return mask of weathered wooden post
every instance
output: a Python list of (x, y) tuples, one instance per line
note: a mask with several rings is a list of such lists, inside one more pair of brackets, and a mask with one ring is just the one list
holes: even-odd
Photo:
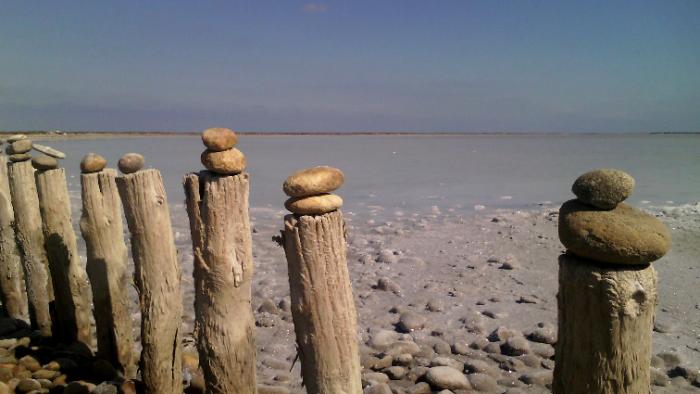
[(316, 167), (295, 173), (286, 180), (283, 189), (290, 197), (284, 206), (294, 214), (285, 216), (284, 247), (288, 264), (293, 316), (304, 384), (309, 394), (356, 394), (362, 392), (360, 363), (358, 347), (356, 314), (346, 259), (345, 225), (342, 213), (338, 210), (342, 205), (342, 198), (329, 193), (342, 185), (344, 178), (341, 171), (328, 167)]
[(54, 289), (56, 315), (54, 323), (54, 337), (59, 340), (68, 343), (78, 340), (89, 346), (92, 344), (90, 313), (89, 285), (85, 270), (80, 264), (77, 248), (77, 242), (71, 221), (71, 206), (64, 169), (41, 167), (35, 164), (37, 170), (35, 174), (42, 218), (46, 252), (49, 263), (50, 273)]
[(170, 214), (167, 199), (160, 172), (154, 169), (140, 170), (143, 165), (143, 158), (136, 154), (128, 154), (120, 160), (120, 168), (125, 175), (117, 178), (116, 182), (123, 205), (126, 219), (131, 236), (131, 246), (135, 269), (135, 282), (139, 295), (141, 311), (141, 336), (142, 350), (140, 366), (146, 393), (166, 394), (183, 393), (182, 374), (181, 334), (182, 304), (180, 282), (180, 273), (171, 225)]
[(244, 171), (246, 164), (244, 155), (234, 147), (236, 142), (236, 135), (230, 129), (207, 129), (201, 137), (208, 149), (202, 154), (202, 162), (208, 170), (187, 175), (184, 180), (185, 193), (193, 243), (195, 298), (195, 327), (200, 365), (204, 374), (207, 393), (256, 393), (256, 353), (254, 333), (254, 320), (251, 307), (251, 283), (253, 271), (252, 242), (248, 209), (249, 177)]
[(84, 157), (81, 163), (81, 177), (82, 213), (80, 221), (80, 228), (86, 243), (87, 260), (86, 269), (91, 282), (97, 335), (97, 356), (110, 361), (128, 377), (132, 375), (134, 363), (132, 350), (133, 340), (127, 290), (129, 284), (127, 248), (123, 236), (122, 211), (115, 180), (117, 173), (112, 169), (104, 169), (107, 160), (98, 155), (91, 153)]
[(7, 316), (29, 322), (29, 314), (21, 259), (14, 230), (15, 220), (9, 185), (7, 156), (0, 154), (0, 292), (3, 308)]
[(649, 393), (650, 387), (651, 337), (657, 293), (656, 289), (657, 275), (650, 263), (662, 257), (670, 248), (670, 236), (666, 227), (657, 219), (622, 202), (633, 192), (634, 179), (622, 171), (605, 169), (589, 172), (578, 178), (572, 189), (579, 199), (567, 201), (560, 209), (559, 224), (559, 238), (568, 251), (559, 258), (558, 331), (553, 387), (554, 393)]
[(9, 149), (10, 157), (9, 173), (10, 187), (15, 217), (15, 231), (21, 253), (29, 304), (29, 312), (32, 325), (40, 331), (43, 336), (52, 336), (52, 317), (51, 309), (54, 298), (52, 282), (49, 277), (48, 261), (44, 245), (44, 237), (39, 202), (32, 164), (28, 152), (31, 148), (31, 141), (23, 138), (12, 143)]

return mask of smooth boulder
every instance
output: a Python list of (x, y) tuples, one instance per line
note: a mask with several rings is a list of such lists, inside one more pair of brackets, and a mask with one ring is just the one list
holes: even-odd
[(20, 140), (13, 142), (10, 146), (10, 147), (12, 154), (20, 154), (29, 152), (32, 148), (33, 145), (31, 140), (27, 139), (22, 139), (24, 140)]
[(40, 170), (48, 170), (58, 168), (58, 161), (56, 158), (45, 155), (40, 155), (32, 158), (32, 164), (35, 169)]
[(140, 170), (144, 167), (145, 163), (145, 159), (141, 154), (135, 153), (127, 153), (120, 158), (118, 162), (118, 167), (121, 172), (125, 174), (129, 174), (134, 173)]
[(620, 203), (627, 199), (633, 192), (635, 185), (635, 179), (623, 171), (614, 169), (599, 169), (588, 172), (578, 177), (575, 181), (572, 187), (572, 191), (578, 198), (581, 202), (601, 209), (610, 210), (614, 208)]
[(83, 158), (80, 163), (81, 173), (93, 173), (98, 172), (104, 169), (107, 163), (106, 159), (100, 155), (93, 153), (87, 153)]
[(323, 214), (334, 211), (342, 207), (343, 201), (341, 197), (333, 194), (322, 194), (313, 196), (300, 198), (296, 197), (292, 197), (285, 202), (285, 208), (294, 213), (300, 215), (316, 215)]
[(16, 141), (27, 139), (27, 136), (23, 134), (14, 134), (16, 135), (12, 135), (6, 139), (7, 143), (10, 144)]
[(425, 380), (432, 386), (439, 389), (457, 390), (459, 389), (468, 390), (472, 388), (467, 377), (461, 372), (451, 367), (445, 366), (437, 366), (429, 369), (425, 376)]
[(342, 171), (336, 168), (325, 166), (319, 166), (298, 171), (288, 177), (283, 184), (283, 190), (289, 197), (306, 197), (325, 193), (329, 193), (339, 188), (344, 182), (344, 175)]
[(10, 161), (13, 162), (19, 162), (26, 161), (31, 159), (31, 155), (27, 153), (22, 153), (18, 154), (13, 154), (9, 156)]
[(666, 226), (655, 217), (624, 203), (619, 203), (615, 209), (607, 211), (598, 210), (576, 200), (570, 200), (563, 204), (559, 212), (559, 238), (563, 245), (571, 252), (579, 256), (602, 262), (621, 264), (643, 264), (650, 263), (664, 256), (670, 247), (670, 234)]
[(223, 151), (213, 151), (207, 150), (202, 153), (201, 158), (202, 163), (206, 169), (212, 172), (223, 175), (233, 175), (238, 174), (244, 171), (247, 164), (245, 156), (241, 151), (235, 148), (233, 148)]
[(203, 132), (201, 136), (203, 144), (206, 146), (208, 150), (218, 152), (227, 150), (233, 148), (237, 142), (237, 135), (231, 129), (225, 128), (209, 128)]

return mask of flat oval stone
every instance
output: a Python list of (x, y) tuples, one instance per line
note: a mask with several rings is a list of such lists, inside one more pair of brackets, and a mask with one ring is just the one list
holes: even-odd
[(65, 153), (64, 153), (53, 148), (47, 146), (34, 143), (33, 145), (33, 149), (48, 156), (49, 156), (60, 159), (65, 159), (66, 157)]
[(130, 174), (136, 172), (140, 170), (144, 167), (145, 163), (145, 159), (141, 154), (135, 153), (128, 153), (123, 155), (118, 162), (118, 167), (121, 172), (125, 174)]
[(333, 194), (322, 194), (308, 197), (290, 197), (285, 203), (285, 208), (293, 213), (301, 215), (316, 215), (323, 214), (334, 211), (342, 207), (343, 201), (341, 197)]
[(344, 175), (342, 171), (336, 168), (325, 166), (319, 166), (298, 171), (288, 177), (283, 184), (283, 190), (288, 196), (295, 197), (303, 197), (316, 195), (330, 192), (339, 188), (344, 182)]
[(107, 163), (106, 159), (100, 155), (93, 153), (89, 153), (83, 157), (80, 164), (81, 172), (84, 173), (92, 173), (102, 171), (105, 167)]
[(599, 169), (588, 172), (578, 177), (572, 187), (572, 192), (577, 196), (579, 200), (586, 204), (603, 209), (609, 210), (614, 208), (619, 203), (627, 199), (633, 192), (635, 185), (635, 179), (623, 171), (614, 169)]
[(17, 154), (13, 154), (9, 156), (10, 161), (13, 162), (19, 162), (26, 161), (31, 159), (31, 155), (27, 153), (21, 153)]
[(232, 148), (227, 150), (218, 152), (214, 151), (206, 150), (201, 154), (201, 161), (207, 170), (222, 175), (234, 175), (239, 174), (244, 171), (247, 165), (245, 155), (239, 150), (235, 148)]
[(24, 140), (19, 140), (14, 142), (10, 145), (13, 154), (20, 154), (29, 152), (32, 148), (32, 141), (28, 139), (22, 139)]
[(41, 154), (43, 155), (36, 156), (32, 158), (32, 164), (35, 169), (40, 170), (48, 170), (58, 168), (58, 161), (56, 158), (45, 155)]
[(9, 137), (8, 137), (6, 141), (10, 144), (17, 141), (27, 139), (27, 136), (23, 134), (16, 134)]
[(563, 204), (559, 212), (559, 238), (563, 245), (570, 251), (579, 256), (602, 262), (621, 264), (644, 264), (653, 262), (666, 254), (670, 247), (670, 233), (664, 224), (655, 217), (624, 203), (618, 204), (616, 208), (608, 211), (602, 211), (584, 204), (576, 200), (570, 200)]
[(227, 150), (233, 148), (237, 142), (237, 135), (231, 129), (225, 128), (209, 128), (204, 131), (201, 137), (204, 144), (208, 150), (218, 152)]

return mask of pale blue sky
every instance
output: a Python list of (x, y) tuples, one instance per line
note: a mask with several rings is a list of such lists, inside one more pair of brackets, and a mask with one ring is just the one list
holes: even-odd
[(25, 1), (0, 2), (0, 129), (127, 130), (199, 130), (215, 124), (250, 131), (575, 131), (700, 131), (700, 0), (645, 1), (348, 1)]

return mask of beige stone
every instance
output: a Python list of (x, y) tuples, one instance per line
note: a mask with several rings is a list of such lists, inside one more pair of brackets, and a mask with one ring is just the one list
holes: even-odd
[(13, 162), (19, 162), (26, 161), (31, 159), (31, 155), (27, 153), (20, 153), (16, 154), (13, 154), (9, 156), (10, 161)]
[(286, 194), (291, 197), (306, 197), (324, 193), (328, 193), (337, 189), (344, 183), (344, 175), (342, 171), (336, 168), (325, 166), (319, 166), (298, 171), (288, 177), (283, 185), (283, 189)]
[(635, 179), (628, 174), (620, 170), (612, 169), (600, 169), (588, 172), (578, 177), (572, 187), (572, 191), (578, 198), (583, 203), (599, 208), (609, 210), (614, 208), (619, 203), (627, 199), (633, 192), (635, 185)]
[(209, 150), (204, 151), (201, 156), (201, 161), (207, 170), (218, 174), (227, 175), (233, 175), (241, 173), (247, 166), (245, 155), (239, 150), (235, 148), (232, 148), (227, 150), (218, 152)]
[(227, 150), (233, 148), (237, 142), (237, 135), (231, 129), (225, 128), (220, 128), (210, 128), (205, 130), (202, 134), (202, 141), (208, 150), (218, 152)]
[(313, 196), (300, 198), (294, 197), (289, 198), (285, 203), (285, 208), (293, 213), (301, 215), (318, 215), (334, 211), (342, 207), (343, 201), (340, 196), (332, 194), (322, 194)]
[(45, 155), (40, 155), (32, 158), (32, 164), (35, 169), (40, 170), (45, 170), (54, 169), (58, 167), (58, 161), (53, 157)]
[(66, 157), (65, 153), (62, 152), (48, 146), (38, 144), (34, 143), (33, 145), (33, 149), (48, 156), (50, 156), (59, 159), (65, 159)]
[(27, 153), (28, 152), (32, 149), (32, 141), (28, 139), (22, 139), (24, 140), (19, 140), (14, 142), (10, 145), (12, 153), (15, 154)]
[(84, 156), (80, 164), (82, 174), (83, 173), (91, 173), (98, 172), (104, 169), (107, 163), (106, 159), (100, 155), (93, 153), (89, 153)]
[(595, 209), (576, 200), (569, 200), (561, 206), (559, 217), (559, 234), (560, 240), (568, 250), (577, 255), (602, 262), (621, 264), (643, 264), (652, 262), (662, 257), (669, 250), (671, 241), (669, 231), (663, 223), (654, 217), (642, 211), (623, 203), (618, 204), (615, 209), (607, 211)]
[(135, 153), (128, 153), (123, 155), (118, 162), (118, 167), (121, 172), (125, 174), (130, 174), (136, 172), (140, 170), (144, 167), (145, 163), (145, 159), (141, 154)]
[(27, 139), (27, 136), (23, 134), (14, 134), (16, 135), (11, 135), (11, 136), (7, 138), (7, 143), (10, 144), (16, 141), (23, 140)]

